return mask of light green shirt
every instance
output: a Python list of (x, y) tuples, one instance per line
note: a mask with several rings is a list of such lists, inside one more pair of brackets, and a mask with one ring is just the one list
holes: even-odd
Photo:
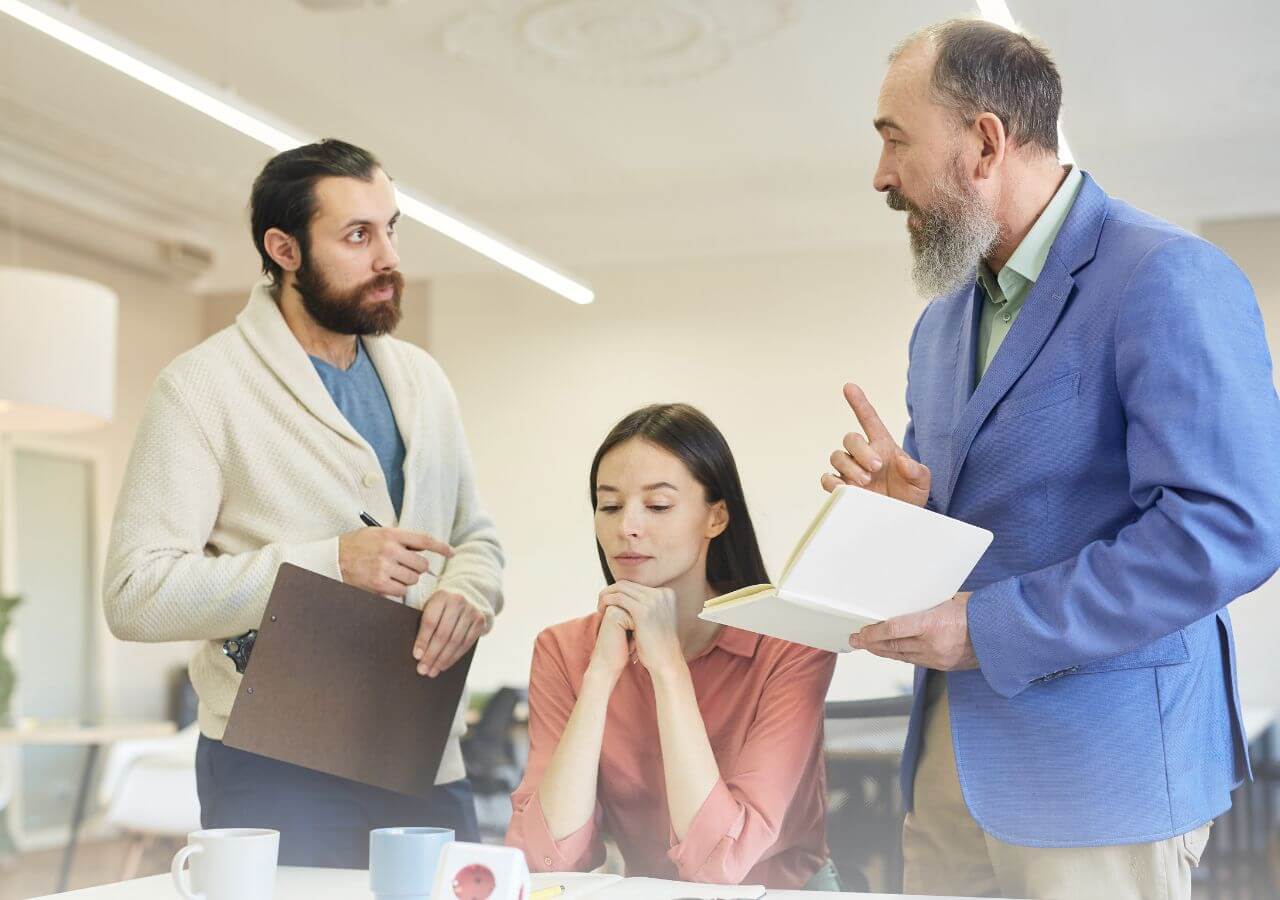
[(1042, 270), (1050, 249), (1077, 197), (1083, 178), (1082, 171), (1071, 165), (1066, 177), (1045, 209), (997, 275), (992, 272), (985, 262), (980, 262), (977, 276), (985, 294), (979, 322), (976, 349), (976, 380), (980, 381), (1019, 313), (1030, 290)]

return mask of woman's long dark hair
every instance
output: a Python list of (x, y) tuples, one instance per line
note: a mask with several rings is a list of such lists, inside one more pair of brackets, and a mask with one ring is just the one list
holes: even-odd
[[(726, 593), (751, 585), (765, 583), (769, 580), (747, 508), (739, 474), (731, 451), (723, 435), (703, 413), (688, 404), (656, 404), (639, 409), (622, 419), (610, 432), (595, 454), (590, 471), (590, 496), (593, 512), (597, 503), (597, 477), (601, 460), (613, 448), (633, 438), (644, 440), (669, 452), (682, 462), (704, 489), (708, 503), (724, 502), (729, 516), (726, 530), (710, 541), (707, 559), (707, 581), (719, 592)], [(614, 582), (603, 547), (597, 542), (597, 549), (606, 583)]]

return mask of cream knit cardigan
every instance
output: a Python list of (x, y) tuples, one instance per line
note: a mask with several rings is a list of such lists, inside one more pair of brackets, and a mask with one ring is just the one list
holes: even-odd
[[(406, 449), (404, 498), (398, 524), (376, 453), (337, 409), (304, 350), (287, 325), (266, 284), (261, 281), (235, 323), (177, 358), (160, 374), (150, 394), (130, 458), (114, 518), (104, 580), (105, 617), (116, 637), (139, 642), (202, 641), (189, 663), (191, 679), (199, 698), (199, 727), (208, 738), (221, 739), (241, 678), (221, 651), (222, 640), (258, 627), (279, 566), (285, 561), (339, 580), (338, 536), (361, 527), (359, 512), (367, 511), (383, 524), (423, 531), (449, 542), (457, 553), (450, 561), (429, 553), (432, 572), (411, 589), (406, 602), (419, 608), (436, 588), (456, 591), (485, 613), (489, 626), (501, 605), (502, 553), (493, 523), (480, 504), (454, 394), (440, 367), (424, 350), (390, 337), (365, 338), (365, 347), (382, 380)], [(458, 738), (463, 730), (464, 697), (435, 782), (446, 783), (465, 776)]]

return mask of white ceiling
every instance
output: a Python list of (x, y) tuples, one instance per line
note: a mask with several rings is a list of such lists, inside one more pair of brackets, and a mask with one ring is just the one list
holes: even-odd
[[(886, 52), (899, 38), (924, 23), (973, 11), (964, 0), (454, 0), (394, 0), (347, 11), (313, 11), (297, 0), (78, 0), (80, 15), (153, 54), (244, 98), (307, 134), (340, 136), (372, 148), (396, 179), (568, 270), (713, 255), (735, 256), (902, 240), (902, 228), (868, 186), (879, 146), (869, 124)], [(1015, 17), (1052, 47), (1065, 78), (1065, 130), (1077, 159), (1111, 191), (1179, 222), (1280, 213), (1280, 176), (1273, 161), (1280, 132), (1280, 5), (1271, 0), (1224, 0), (1210, 5), (1186, 0), (1010, 0)], [(65, 183), (135, 221), (214, 248), (219, 261), (204, 286), (241, 289), (254, 270), (244, 213), (250, 182), (269, 152), (241, 136), (7, 18), (0, 18), (0, 174)], [(406, 269), (413, 275), (487, 268), (492, 264), (416, 226), (406, 237)], [(25, 207), (0, 203), (0, 220), (25, 215)]]

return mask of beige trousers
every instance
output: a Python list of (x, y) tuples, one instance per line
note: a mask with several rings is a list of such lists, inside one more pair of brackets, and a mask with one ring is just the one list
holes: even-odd
[(1210, 822), (1180, 836), (1150, 843), (1081, 848), (1037, 848), (1009, 845), (985, 833), (969, 813), (957, 778), (945, 678), (930, 672), (923, 747), (914, 782), (914, 810), (906, 815), (903, 832), (904, 893), (1019, 898), (1030, 900), (1190, 900), (1192, 868), (1198, 865), (1209, 836)]

